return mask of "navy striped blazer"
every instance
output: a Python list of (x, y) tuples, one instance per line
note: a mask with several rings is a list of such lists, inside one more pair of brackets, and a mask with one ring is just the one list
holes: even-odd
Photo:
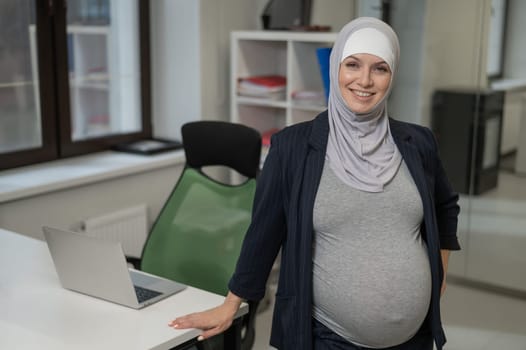
[[(272, 145), (258, 180), (251, 224), (246, 235), (234, 275), (229, 283), (229, 289), (235, 294), (247, 300), (259, 300), (264, 296), (266, 281), (276, 256), (281, 248), (281, 259), (279, 283), (275, 303), (270, 344), (277, 348), (288, 350), (296, 349), (307, 350), (312, 349), (312, 271), (313, 207), (324, 164), (329, 131), (328, 116), (326, 110), (313, 120), (285, 128), (272, 138)], [(422, 199), (424, 211), (424, 221), (421, 228), (422, 236), (427, 245), (432, 277), (432, 295), (427, 320), (438, 350), (442, 348), (445, 338), (440, 319), (440, 290), (443, 272), (439, 249), (460, 250), (456, 235), (457, 219), (459, 213), (458, 196), (452, 189), (448, 181), (439, 158), (436, 141), (430, 130), (420, 126), (390, 119), (391, 133), (408, 167)]]

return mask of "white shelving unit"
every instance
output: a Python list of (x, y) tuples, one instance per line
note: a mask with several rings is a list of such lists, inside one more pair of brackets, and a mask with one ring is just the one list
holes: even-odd
[[(233, 31), (231, 35), (231, 121), (251, 126), (262, 133), (270, 129), (283, 127), (300, 122), (312, 119), (320, 112), (326, 109), (326, 105), (323, 100), (317, 103), (299, 102), (292, 98), (293, 93), (299, 91), (316, 91), (323, 92), (323, 84), (317, 57), (316, 50), (323, 47), (332, 47), (338, 33), (300, 32), (274, 31)], [(287, 81), (284, 99), (269, 99), (265, 98), (240, 96), (237, 91), (237, 83), (239, 79), (259, 75), (281, 75), (286, 77)]]

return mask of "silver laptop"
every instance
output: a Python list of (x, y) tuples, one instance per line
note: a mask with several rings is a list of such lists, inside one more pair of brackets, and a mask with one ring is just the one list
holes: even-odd
[(129, 269), (120, 243), (98, 239), (70, 231), (47, 227), (43, 227), (44, 234), (60, 281), (64, 288), (133, 308), (138, 309), (163, 299), (184, 289), (185, 285), (133, 269)]

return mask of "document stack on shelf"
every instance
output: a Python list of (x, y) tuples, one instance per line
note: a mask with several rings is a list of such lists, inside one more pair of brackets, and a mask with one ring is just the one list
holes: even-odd
[(274, 99), (285, 99), (286, 81), (286, 77), (278, 75), (261, 75), (259, 76), (253, 76), (239, 79), (238, 84), (237, 91), (239, 95), (243, 96), (258, 97)]
[(300, 90), (296, 91), (292, 91), (291, 96), (292, 100), (296, 106), (326, 106), (327, 104), (326, 97), (324, 91), (308, 90)]

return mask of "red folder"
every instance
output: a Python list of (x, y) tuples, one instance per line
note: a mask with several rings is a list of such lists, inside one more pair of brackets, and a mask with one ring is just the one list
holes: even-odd
[(274, 87), (285, 86), (286, 84), (286, 77), (277, 75), (263, 75), (261, 76), (253, 76), (245, 78), (242, 80), (255, 84), (267, 87)]

